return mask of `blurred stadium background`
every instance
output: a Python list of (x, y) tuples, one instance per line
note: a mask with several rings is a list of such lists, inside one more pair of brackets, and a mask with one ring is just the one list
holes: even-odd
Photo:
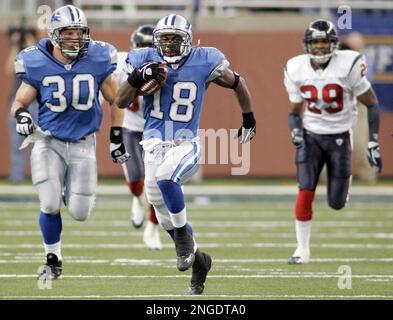
[[(366, 35), (368, 50), (375, 60), (376, 70), (373, 82), (383, 109), (380, 136), (380, 140), (384, 163), (383, 177), (393, 177), (393, 151), (391, 134), (393, 130), (393, 1), (258, 1), (176, 0), (172, 1), (158, 0), (105, 0), (45, 1), (1, 0), (0, 5), (0, 45), (2, 49), (0, 53), (0, 61), (5, 61), (8, 46), (7, 30), (20, 26), (23, 16), (26, 20), (26, 27), (34, 27), (48, 8), (56, 8), (65, 3), (74, 3), (85, 11), (94, 39), (111, 42), (121, 51), (129, 51), (129, 35), (141, 23), (154, 23), (161, 17), (171, 12), (176, 12), (185, 16), (193, 21), (194, 31), (194, 45), (199, 38), (202, 46), (213, 46), (221, 49), (230, 61), (233, 69), (238, 71), (247, 81), (253, 97), (253, 103), (258, 124), (258, 136), (253, 142), (251, 153), (251, 165), (249, 177), (295, 177), (294, 155), (287, 126), (287, 115), (290, 108), (283, 83), (283, 68), (288, 58), (303, 52), (302, 43), (303, 33), (309, 22), (318, 17), (326, 17), (336, 21), (338, 7), (343, 4), (350, 5), (352, 12), (352, 23), (353, 31), (359, 31)], [(201, 120), (201, 129), (238, 128), (241, 120), (241, 114), (231, 93), (212, 85), (207, 93)], [(122, 173), (120, 167), (112, 164), (107, 151), (108, 118), (106, 113), (103, 127), (98, 137), (98, 155), (100, 175), (104, 177), (120, 177)], [(6, 116), (0, 118), (0, 139), (3, 155), (0, 159), (0, 177), (7, 177), (10, 166), (10, 161), (7, 151), (9, 147), (9, 135)], [(0, 87), (0, 101), (5, 113), (8, 105), (8, 95), (13, 79), (4, 75), (4, 68), (1, 68)], [(230, 176), (231, 165), (205, 165), (203, 172), (205, 177)], [(339, 30), (340, 35), (352, 30)], [(353, 173), (357, 174), (355, 165)], [(29, 170), (27, 163), (25, 170)]]
[[(204, 178), (200, 185), (186, 186), (190, 220), (195, 227), (197, 240), (216, 260), (206, 288), (206, 299), (393, 299), (391, 288), (393, 276), (393, 215), (393, 150), (392, 146), (393, 116), (393, 1), (370, 1), (200, 0), (76, 0), (72, 1), (0, 0), (0, 61), (4, 62), (9, 48), (8, 31), (13, 28), (36, 28), (37, 21), (48, 7), (54, 9), (65, 4), (74, 4), (85, 11), (93, 39), (111, 42), (120, 51), (128, 51), (130, 34), (140, 23), (154, 23), (167, 13), (179, 13), (193, 21), (194, 45), (199, 38), (202, 46), (213, 46), (222, 50), (235, 70), (245, 78), (252, 93), (254, 110), (258, 123), (258, 133), (251, 145), (250, 173), (246, 176), (231, 177), (231, 165), (204, 164), (202, 172)], [(355, 184), (350, 204), (341, 213), (334, 213), (326, 206), (324, 186), (319, 187), (315, 207), (315, 224), (312, 233), (312, 264), (291, 268), (285, 263), (295, 247), (293, 209), (296, 193), (294, 149), (290, 141), (287, 120), (289, 105), (283, 82), (283, 67), (290, 57), (303, 53), (302, 40), (304, 31), (310, 21), (321, 16), (336, 21), (340, 16), (337, 11), (340, 5), (349, 5), (352, 11), (352, 30), (364, 33), (368, 51), (375, 61), (376, 71), (373, 82), (382, 107), (380, 141), (384, 163), (382, 178), (375, 187), (362, 187), (356, 180), (358, 169), (354, 167)], [(0, 299), (21, 298), (80, 298), (183, 299), (190, 274), (178, 274), (174, 267), (175, 256), (172, 243), (163, 234), (164, 248), (161, 252), (147, 251), (141, 242), (142, 231), (133, 230), (129, 221), (130, 197), (119, 166), (112, 164), (108, 151), (109, 117), (105, 112), (104, 124), (97, 138), (97, 145), (100, 182), (97, 206), (89, 221), (81, 225), (64, 215), (64, 233), (65, 280), (53, 284), (54, 290), (38, 290), (34, 274), (43, 257), (38, 222), (38, 205), (36, 193), (28, 180), (24, 185), (10, 185), (7, 180), (10, 167), (8, 117), (8, 97), (13, 81), (0, 67), (0, 101), (4, 113), (0, 120), (0, 255)], [(240, 111), (231, 92), (211, 86), (206, 96), (201, 121), (201, 129), (239, 128), (241, 119)], [(340, 265), (350, 265), (353, 273), (352, 290), (341, 290), (337, 285)], [(29, 162), (24, 170), (29, 174)], [(350, 30), (339, 30), (343, 35)]]

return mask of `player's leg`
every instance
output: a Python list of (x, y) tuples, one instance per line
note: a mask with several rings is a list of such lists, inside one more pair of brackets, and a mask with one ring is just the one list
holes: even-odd
[(156, 173), (156, 179), (166, 206), (169, 212), (170, 218), (174, 227), (174, 239), (178, 260), (177, 266), (180, 271), (184, 271), (190, 268), (194, 262), (195, 258), (196, 246), (193, 238), (191, 226), (187, 222), (187, 216), (182, 184), (198, 169), (198, 161), (201, 154), (201, 150), (199, 142), (183, 142), (182, 144), (171, 148), (165, 154), (163, 161), (158, 167)]
[(89, 216), (93, 209), (95, 204), (97, 184), (97, 171), (95, 139), (95, 135), (90, 135), (83, 140), (69, 145), (67, 161), (68, 161), (68, 167), (66, 176), (65, 191), (65, 196), (68, 210), (73, 219), (80, 221), (85, 221)]
[(48, 279), (56, 279), (60, 278), (62, 270), (61, 238), (62, 222), (60, 212), (62, 187), (64, 182), (64, 178), (66, 170), (66, 165), (62, 158), (50, 146), (50, 139), (44, 139), (36, 142), (32, 150), (31, 157), (31, 163), (32, 181), (37, 189), (40, 203), (40, 215), (39, 220), (44, 246), (47, 263), (48, 268), (44, 268), (39, 276)]
[(310, 252), (311, 220), (312, 220), (313, 210), (312, 206), (315, 194), (315, 190), (317, 185), (319, 176), (323, 167), (324, 161), (324, 153), (318, 141), (318, 137), (310, 134), (305, 134), (304, 139), (304, 144), (296, 150), (296, 155), (297, 177), (299, 185), (299, 190), (295, 207), (295, 227), (296, 231), (297, 247), (294, 253), (287, 263), (292, 264), (300, 264), (309, 262)]
[(123, 130), (123, 137), (125, 145), (128, 151), (132, 156), (132, 161), (125, 162), (122, 166), (127, 183), (133, 197), (131, 209), (131, 219), (132, 225), (136, 228), (140, 228), (143, 224), (148, 205), (144, 191), (144, 176), (145, 174), (142, 154), (143, 150), (141, 145), (139, 143), (142, 138), (142, 132), (135, 132), (128, 130)]
[(336, 210), (342, 209), (347, 204), (349, 193), (349, 189), (351, 182), (352, 149), (351, 146), (350, 137), (348, 133), (340, 134), (329, 142), (329, 151), (327, 161), (327, 170), (328, 174), (327, 193), (328, 203), (330, 207)]
[(156, 171), (159, 164), (156, 160), (156, 158), (154, 154), (150, 152), (145, 152), (144, 157), (145, 175), (145, 188), (147, 199), (150, 205), (154, 206), (155, 216), (157, 220), (164, 230), (173, 238), (174, 231), (174, 227), (170, 218), (169, 213), (164, 201), (160, 190), (157, 184), (156, 177)]
[(162, 248), (162, 244), (160, 238), (160, 226), (156, 216), (156, 213), (153, 205), (150, 205), (149, 219), (147, 222), (145, 229), (143, 233), (143, 240), (146, 245), (149, 249), (157, 250), (161, 250)]
[(208, 254), (200, 251), (197, 247), (192, 228), (187, 221), (186, 209), (182, 185), (184, 183), (191, 178), (194, 173), (198, 170), (201, 153), (201, 148), (199, 142), (184, 142), (184, 143), (170, 150), (166, 155), (163, 163), (158, 169), (156, 174), (157, 180), (172, 222), (174, 226), (173, 235), (173, 239), (175, 243), (178, 259), (178, 269), (181, 271), (187, 270), (192, 265), (192, 275), (190, 287), (188, 293), (192, 295), (199, 295), (203, 293), (207, 275), (211, 268), (212, 260)]

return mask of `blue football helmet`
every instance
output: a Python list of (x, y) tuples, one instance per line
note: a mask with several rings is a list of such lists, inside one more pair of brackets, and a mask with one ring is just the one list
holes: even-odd
[[(336, 30), (334, 24), (330, 21), (323, 19), (319, 19), (311, 22), (305, 32), (304, 38), (303, 42), (304, 48), (309, 55), (311, 59), (320, 64), (324, 64), (330, 59), (334, 52), (338, 47), (339, 42)], [(311, 41), (320, 39), (328, 40), (330, 43), (330, 52), (323, 55), (317, 55), (313, 54), (311, 47)]]

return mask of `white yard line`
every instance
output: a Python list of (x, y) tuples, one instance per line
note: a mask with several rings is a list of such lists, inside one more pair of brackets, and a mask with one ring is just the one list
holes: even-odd
[[(205, 228), (260, 228), (294, 228), (294, 221), (260, 220), (234, 221), (220, 221), (216, 220), (212, 221), (196, 221), (191, 218), (190, 225)], [(313, 228), (334, 228), (336, 229), (341, 227), (352, 228), (393, 228), (393, 221), (379, 221), (339, 220), (341, 221), (333, 220), (327, 221), (313, 221)], [(124, 227), (132, 229), (128, 220), (109, 220), (105, 221), (89, 220), (83, 223), (83, 225), (79, 224), (74, 226), (82, 226), (83, 228), (94, 227)], [(23, 226), (29, 226), (38, 227), (38, 221), (35, 217), (31, 219), (1, 219), (1, 226), (12, 226), (16, 227)]]
[[(65, 257), (64, 263), (69, 264), (104, 264), (117, 265), (140, 266), (152, 266), (170, 264), (174, 263), (175, 259), (100, 259), (78, 258)], [(366, 263), (393, 263), (393, 257), (390, 258), (312, 258), (310, 263)], [(271, 258), (272, 259), (214, 259), (215, 265), (224, 264), (230, 264), (236, 267), (236, 264), (265, 263), (285, 263), (289, 260), (286, 258), (275, 259)], [(16, 256), (12, 259), (0, 259), (0, 264), (36, 264), (43, 263), (43, 255), (41, 254), (32, 255), (28, 257)]]
[[(213, 195), (224, 195), (222, 196), (240, 195), (297, 195), (298, 189), (295, 182), (293, 185), (287, 186), (228, 186), (224, 185), (210, 186), (199, 186), (185, 185), (185, 191), (187, 195), (204, 195), (208, 196)], [(352, 186), (350, 190), (351, 195), (393, 195), (393, 187), (372, 187)], [(7, 185), (2, 185), (0, 188), (0, 194), (19, 194), (36, 195), (36, 190), (33, 186)], [(97, 191), (97, 195), (128, 195), (131, 193), (125, 184), (120, 186), (99, 185)], [(326, 186), (322, 186), (317, 189), (316, 195), (326, 195)]]
[[(42, 295), (0, 296), (3, 299), (146, 299), (163, 298), (161, 299), (170, 298), (187, 298), (195, 300), (201, 300), (201, 296), (196, 296), (172, 294), (162, 294), (158, 295)], [(232, 298), (247, 299), (393, 299), (393, 295), (317, 295), (224, 295), (226, 294), (218, 295), (203, 294), (202, 298), (211, 298), (209, 299), (219, 298), (234, 299)]]
[[(293, 248), (296, 243), (209, 243), (199, 242), (199, 245), (204, 248)], [(393, 249), (393, 244), (374, 244), (366, 243), (362, 244), (356, 243), (333, 243), (317, 244), (313, 243), (310, 248), (345, 249)], [(64, 243), (61, 248), (74, 249), (114, 249), (137, 249), (141, 248), (146, 249), (145, 244), (126, 244), (122, 243), (114, 244), (115, 243), (107, 244), (70, 244)], [(0, 244), (0, 249), (42, 249), (42, 244), (32, 244), (26, 243), (24, 244)], [(173, 248), (173, 244), (164, 244), (163, 248)]]
[[(198, 232), (198, 239), (209, 238), (232, 238), (236, 237), (249, 238), (268, 238), (289, 239), (293, 239), (295, 235), (288, 233), (269, 233), (263, 232), (255, 233), (233, 232)], [(344, 238), (353, 239), (393, 239), (393, 233), (381, 233), (353, 232), (338, 232), (334, 233), (316, 233), (312, 235), (313, 238), (330, 239), (340, 239)], [(102, 237), (106, 238), (111, 237), (136, 237), (138, 238), (142, 236), (142, 231), (131, 230), (129, 231), (68, 231), (67, 229), (67, 236), (88, 237)], [(9, 230), (7, 231), (0, 231), (0, 237), (16, 237), (37, 236), (41, 236), (41, 232), (39, 230), (33, 231)], [(162, 229), (162, 233), (165, 234), (165, 233)]]
[[(315, 273), (317, 274), (309, 273), (304, 274), (300, 273), (289, 274), (281, 273), (276, 273), (274, 274), (241, 275), (225, 274), (227, 275), (209, 275), (209, 279), (254, 279), (277, 278), (337, 278), (342, 277), (342, 274), (331, 274)], [(185, 278), (189, 279), (191, 275), (62, 275), (62, 279), (168, 279)], [(361, 279), (393, 279), (393, 275), (356, 275), (352, 274), (351, 277)], [(0, 274), (0, 278), (37, 278), (37, 274), (24, 274), (20, 275), (16, 274)]]

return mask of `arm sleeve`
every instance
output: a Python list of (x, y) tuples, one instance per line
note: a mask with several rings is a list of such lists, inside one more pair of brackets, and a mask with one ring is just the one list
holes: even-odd
[(301, 93), (298, 87), (290, 78), (287, 71), (287, 68), (285, 68), (284, 71), (284, 84), (286, 88), (289, 98), (290, 102), (295, 103), (299, 103), (303, 101), (303, 96), (302, 98)]
[(117, 65), (117, 61), (118, 57), (116, 48), (110, 44), (108, 44), (108, 53), (109, 57), (107, 66), (106, 71), (104, 75), (103, 80), (104, 80), (111, 74), (116, 70)]
[(229, 62), (221, 51), (215, 48), (209, 48), (208, 51), (208, 61), (210, 62), (211, 66), (211, 70), (209, 75), (206, 81), (207, 83), (212, 81), (218, 77), (221, 76), (224, 70), (229, 67)]
[(122, 53), (124, 52), (119, 52), (118, 55), (118, 62), (116, 70), (115, 69), (114, 74), (116, 78), (116, 80), (119, 86), (125, 81), (127, 80), (128, 74), (124, 70), (126, 62), (126, 58), (127, 54)]
[(31, 77), (29, 71), (29, 69), (25, 62), (26, 61), (22, 50), (16, 57), (14, 63), (15, 72), (18, 78), (19, 78), (24, 82), (30, 85), (36, 89), (38, 92), (39, 88), (39, 85), (36, 80)]
[(127, 76), (131, 74), (135, 67), (132, 63), (132, 60), (130, 56), (130, 53), (128, 54), (123, 67), (123, 74), (124, 72)]
[(370, 82), (367, 80), (366, 75), (367, 71), (367, 67), (364, 56), (362, 55), (358, 55), (355, 59), (352, 65), (348, 75), (348, 81), (351, 88), (355, 96), (358, 96), (366, 92), (371, 86)]

